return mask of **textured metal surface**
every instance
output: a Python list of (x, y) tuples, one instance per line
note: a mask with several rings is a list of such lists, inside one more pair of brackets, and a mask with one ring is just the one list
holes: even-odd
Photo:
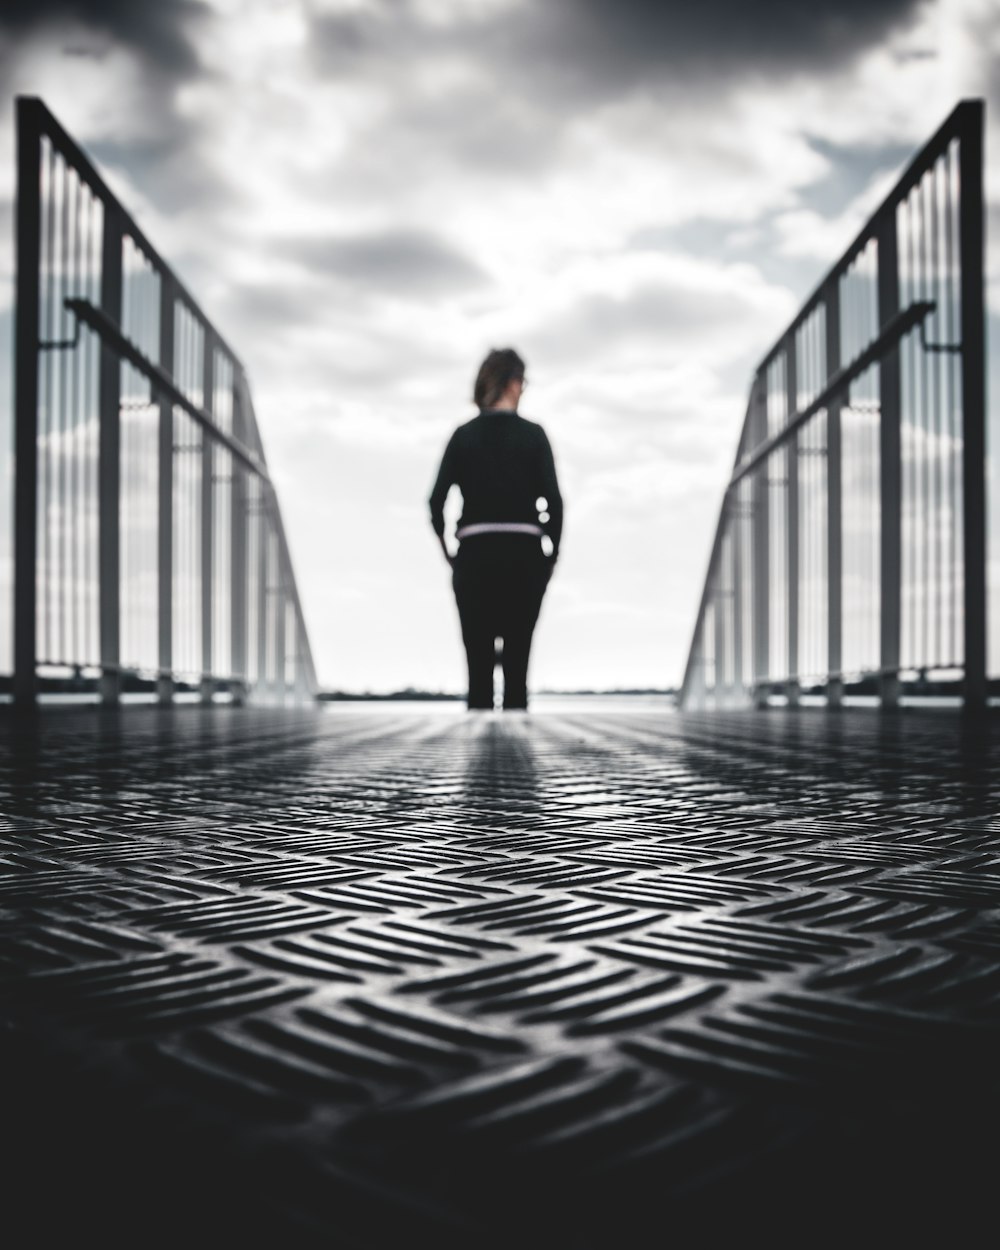
[(527, 717), (194, 710), (66, 713), (0, 724), (6, 747), (0, 777), (0, 1001), (8, 1138), (19, 1143), (10, 1191), (36, 1245), (86, 1229), (110, 1241), (220, 1243), (264, 1234), (294, 1245), (632, 1244), (650, 1230), (766, 1228), (771, 1236), (894, 1227), (979, 1218), (995, 1191), (1000, 1038), (1000, 811), (992, 766), (996, 725), (938, 714), (544, 714)]

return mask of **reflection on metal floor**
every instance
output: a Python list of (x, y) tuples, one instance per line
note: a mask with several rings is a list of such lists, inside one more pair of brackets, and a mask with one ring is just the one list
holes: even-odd
[(16, 1246), (103, 1237), (105, 1244), (398, 1245), (605, 1246), (760, 1231), (802, 1242), (947, 1227), (958, 1245), (994, 1200), (1000, 1040), (1000, 807), (991, 763), (997, 723), (924, 713), (548, 714), (520, 717), (177, 708), (173, 711), (69, 712), (2, 722), (0, 999), (5, 1116), (17, 1149), (6, 1206), (24, 1229)]

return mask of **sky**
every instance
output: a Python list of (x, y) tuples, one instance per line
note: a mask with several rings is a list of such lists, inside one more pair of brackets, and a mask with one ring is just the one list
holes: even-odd
[[(535, 636), (533, 688), (664, 687), (681, 679), (716, 522), (755, 366), (888, 190), (903, 166), (963, 96), (987, 97), (989, 231), (1000, 241), (1000, 0), (757, 0), (185, 0), (4, 0), (0, 17), (0, 351), (8, 351), (12, 294), (13, 96), (39, 94), (81, 145), (244, 362), (278, 494), (321, 686), (344, 689), (464, 688), (464, 663), (448, 571), (429, 525), (426, 499), (450, 431), (475, 413), (470, 394), (478, 364), (490, 347), (515, 346), (526, 359), (530, 384), (520, 410), (548, 431), (567, 507), (563, 548)], [(994, 345), (1000, 310), (1000, 264), (991, 249), (988, 288)]]

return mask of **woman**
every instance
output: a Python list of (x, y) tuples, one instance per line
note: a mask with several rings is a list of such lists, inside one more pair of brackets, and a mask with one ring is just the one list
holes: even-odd
[[(493, 674), (497, 639), (501, 639), (505, 710), (527, 709), (527, 670), (532, 635), (544, 592), (558, 555), (562, 527), (563, 509), (551, 448), (542, 427), (519, 416), (517, 409), (526, 382), (524, 361), (512, 348), (491, 351), (479, 369), (473, 397), (480, 414), (457, 429), (447, 445), (430, 499), (431, 522), (453, 571), (453, 582), (468, 664), (468, 708), (493, 708)], [(455, 533), (461, 546), (453, 560), (444, 542), (444, 504), (451, 484), (460, 486), (464, 508)], [(551, 541), (551, 554), (547, 557), (540, 541), (545, 534)]]

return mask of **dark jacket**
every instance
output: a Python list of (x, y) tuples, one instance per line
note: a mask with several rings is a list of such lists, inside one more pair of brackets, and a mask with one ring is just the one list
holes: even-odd
[[(443, 507), (451, 484), (458, 484), (463, 497), (463, 511), (458, 526), (489, 522), (516, 522), (538, 524), (553, 542), (553, 560), (558, 555), (563, 519), (563, 507), (551, 447), (541, 426), (518, 415), (514, 410), (486, 410), (457, 428), (448, 442), (429, 501), (433, 528), (440, 537), (444, 529)], [(548, 520), (542, 524), (536, 502), (539, 497), (546, 499)]]

